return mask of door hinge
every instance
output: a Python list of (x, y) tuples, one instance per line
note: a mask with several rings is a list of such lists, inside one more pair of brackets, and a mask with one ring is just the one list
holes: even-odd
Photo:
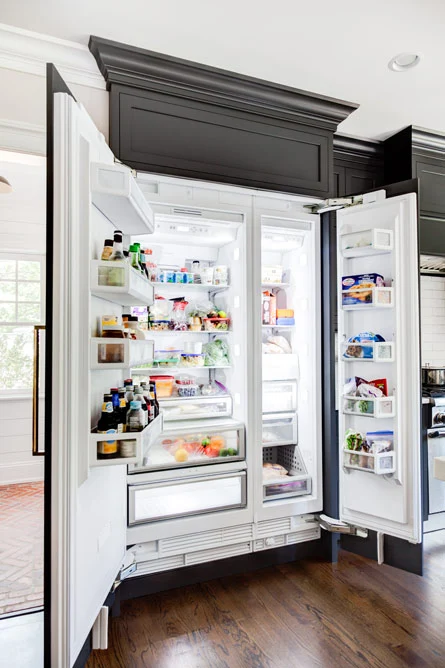
[(348, 524), (338, 519), (332, 518), (324, 514), (322, 514), (316, 517), (321, 528), (329, 532), (335, 533), (339, 533), (356, 536), (364, 538), (368, 538), (368, 529)]
[(363, 203), (363, 197), (361, 194), (360, 196), (348, 197), (334, 198), (330, 198), (316, 204), (309, 205), (305, 205), (304, 208), (308, 209), (312, 213), (318, 214), (358, 205)]
[(116, 578), (112, 587), (111, 592), (114, 592), (126, 578), (137, 570), (137, 566), (135, 552), (127, 551), (123, 560), (121, 568)]

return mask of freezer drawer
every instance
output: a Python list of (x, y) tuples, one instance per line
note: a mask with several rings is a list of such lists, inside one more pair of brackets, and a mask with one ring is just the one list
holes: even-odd
[(230, 396), (218, 397), (200, 397), (165, 399), (160, 402), (163, 412), (165, 422), (181, 420), (190, 420), (211, 418), (228, 417), (232, 416), (232, 399)]
[(245, 459), (245, 429), (244, 424), (233, 421), (233, 424), (224, 424), (218, 425), (217, 421), (212, 422), (208, 421), (197, 421), (196, 423), (184, 426), (184, 422), (178, 423), (172, 422), (159, 436), (153, 443), (142, 464), (130, 467), (131, 472), (135, 472), (195, 467), (202, 465), (210, 465), (235, 461), (241, 461)]
[(262, 446), (267, 447), (291, 444), (297, 444), (297, 419), (296, 414), (289, 413), (289, 414), (277, 413), (279, 414), (267, 414), (263, 415), (262, 430)]
[(161, 520), (202, 514), (236, 508), (246, 507), (246, 471), (240, 471), (232, 473), (184, 478), (140, 485), (129, 485), (128, 489), (129, 503), (129, 526)]
[(296, 381), (264, 381), (262, 388), (262, 410), (263, 414), (268, 413), (278, 413), (295, 411), (297, 408), (297, 385)]

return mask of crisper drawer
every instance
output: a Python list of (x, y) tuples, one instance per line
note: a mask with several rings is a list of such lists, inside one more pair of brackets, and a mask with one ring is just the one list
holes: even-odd
[(129, 485), (128, 489), (129, 499), (129, 526), (156, 521), (219, 511), (236, 508), (246, 507), (246, 471), (238, 472), (170, 480), (139, 485)]
[(165, 399), (160, 402), (162, 408), (165, 421), (192, 420), (219, 417), (230, 417), (232, 414), (232, 399), (229, 395), (224, 397), (199, 397), (183, 398)]
[(293, 444), (297, 444), (297, 416), (293, 413), (286, 414), (284, 413), (268, 414), (263, 415), (262, 430), (262, 443), (263, 447), (267, 447)]
[(130, 466), (130, 472), (173, 469), (240, 461), (245, 459), (245, 425), (234, 420), (221, 424), (214, 420), (201, 420), (194, 423), (178, 422), (171, 422), (152, 444), (141, 466)]
[(264, 381), (262, 388), (262, 413), (279, 413), (295, 411), (297, 408), (297, 381)]

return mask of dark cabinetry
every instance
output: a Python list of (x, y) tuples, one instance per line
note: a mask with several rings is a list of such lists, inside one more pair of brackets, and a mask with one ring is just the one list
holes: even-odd
[(262, 80), (114, 42), (92, 36), (89, 45), (106, 80), (110, 96), (110, 146), (117, 158), (138, 170), (296, 193), (323, 198), (333, 194), (333, 134), (339, 125), (358, 105)]
[(428, 131), (410, 126), (385, 141), (385, 183), (412, 178), (419, 178), (420, 245), (420, 252), (426, 254), (441, 255), (445, 254), (445, 135)]
[(379, 186), (383, 183), (383, 147), (381, 143), (355, 139), (334, 135), (334, 186), (333, 197), (339, 197), (364, 193)]

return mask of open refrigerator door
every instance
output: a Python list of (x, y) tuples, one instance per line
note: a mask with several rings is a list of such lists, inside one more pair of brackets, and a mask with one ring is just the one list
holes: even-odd
[(420, 377), (417, 212), (416, 193), (387, 198), (384, 190), (373, 194), (371, 203), (365, 203), (337, 211), (338, 283), (338, 359), (340, 494), (340, 519), (346, 523), (417, 543), (422, 541), (420, 494), (420, 418), (421, 396)]

